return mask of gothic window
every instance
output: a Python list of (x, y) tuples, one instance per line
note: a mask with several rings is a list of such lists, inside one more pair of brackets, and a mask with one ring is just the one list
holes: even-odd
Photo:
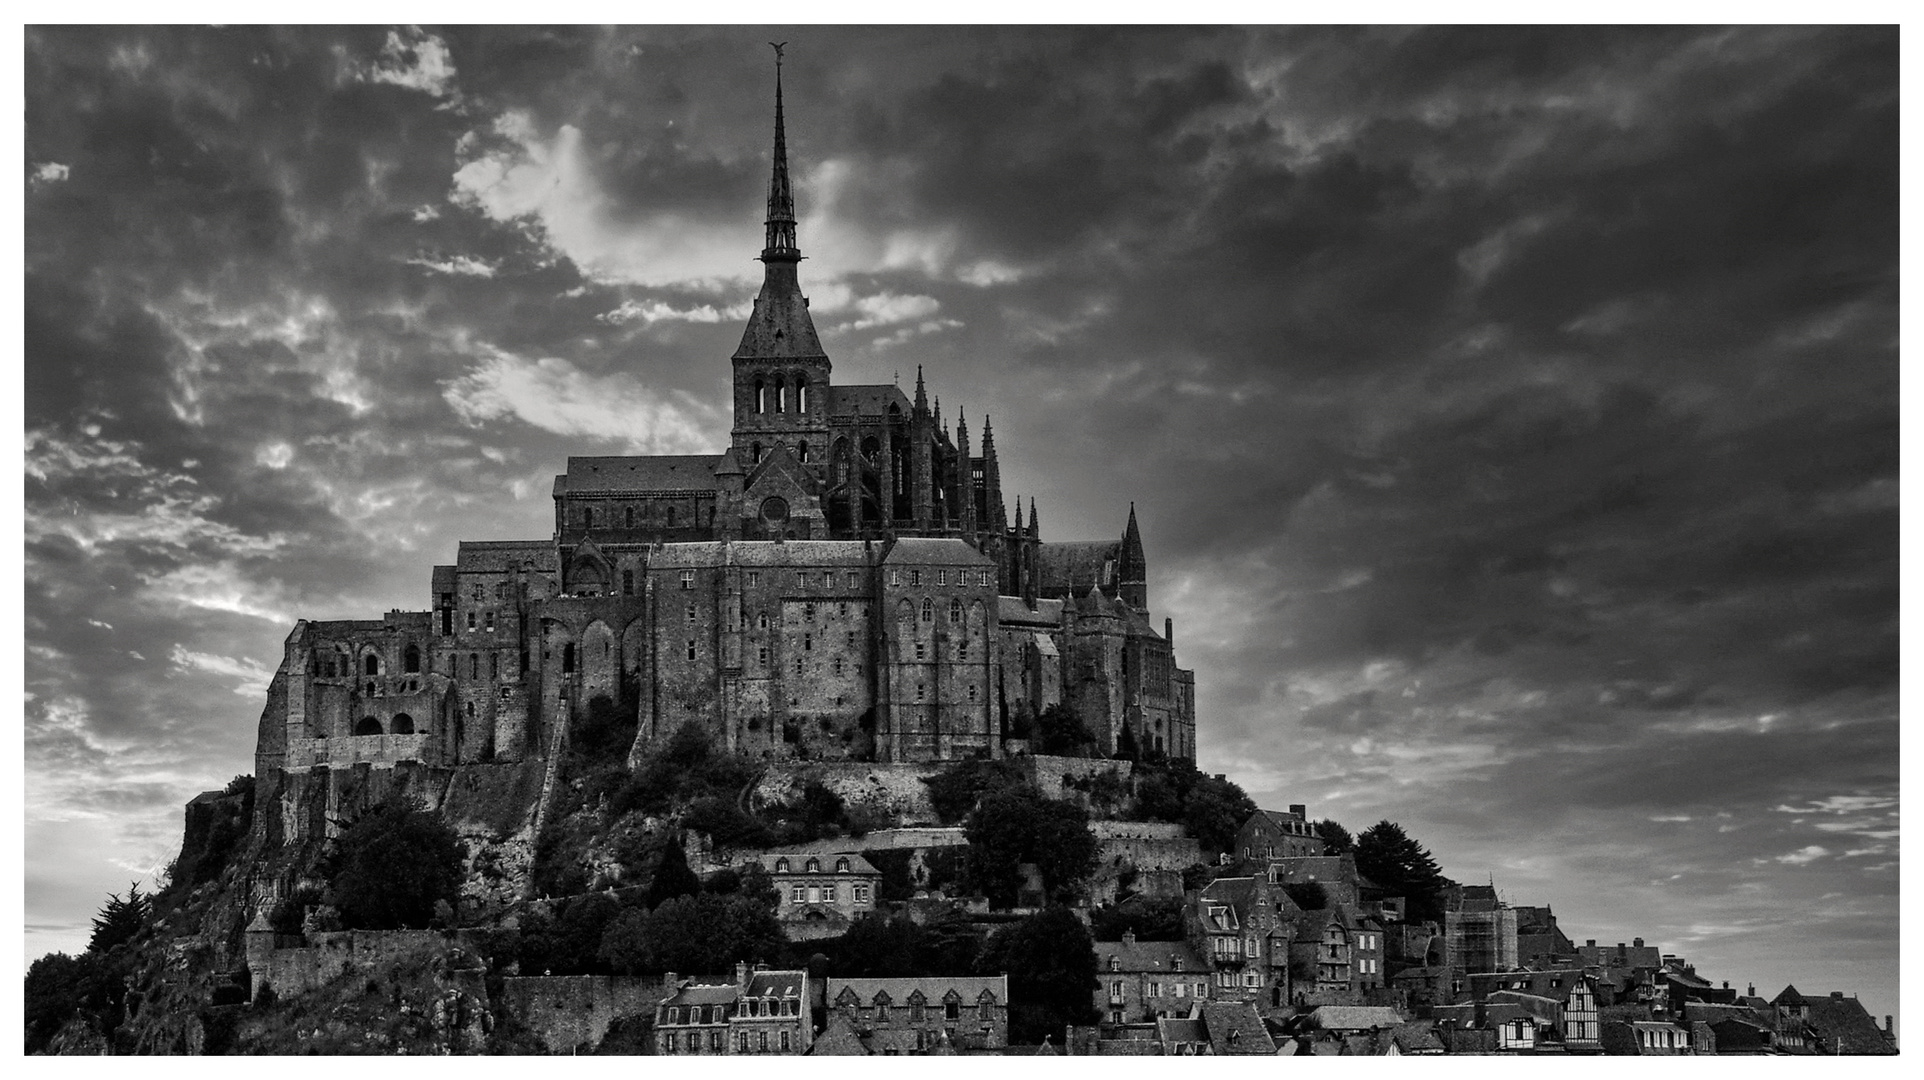
[(948, 620), (951, 625), (960, 625), (962, 618), (962, 607), (961, 602), (957, 599), (952, 599), (949, 604), (948, 609)]
[(368, 675), (375, 675), (379, 674), (378, 656), (372, 652), (366, 655), (364, 662), (364, 672)]
[(478, 653), (470, 653), (470, 678), (475, 679), (479, 677), (478, 668)]
[(380, 722), (376, 718), (369, 716), (359, 721), (354, 730), (355, 736), (382, 735), (383, 731)]
[(562, 669), (562, 673), (572, 673), (575, 669), (575, 648), (572, 643), (564, 644)]
[(626, 528), (633, 528), (635, 524), (635, 509), (632, 505), (624, 508), (624, 523)]
[(417, 646), (409, 643), (404, 652), (404, 673), (420, 673), (420, 653)]
[(630, 596), (634, 594), (634, 574), (632, 570), (624, 570), (622, 573), (622, 591), (624, 596)]
[(926, 622), (933, 622), (933, 606), (932, 599), (926, 597), (922, 599), (921, 610), (921, 621)]
[(594, 526), (594, 512), (592, 508), (584, 508), (583, 513), (583, 525), (584, 529), (591, 528)]

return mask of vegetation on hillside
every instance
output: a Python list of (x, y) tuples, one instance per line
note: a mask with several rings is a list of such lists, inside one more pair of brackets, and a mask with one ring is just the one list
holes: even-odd
[(1089, 829), (1087, 813), (1075, 802), (1044, 798), (1033, 787), (1006, 788), (985, 796), (967, 818), (965, 830), (969, 845), (970, 876), (977, 886), (996, 906), (1014, 906), (1022, 882), (1021, 863), (1036, 865), (1049, 898), (1058, 902), (1072, 900), (1096, 864), (1097, 842)]
[(1007, 974), (1010, 1005), (1009, 1039), (1012, 1044), (1037, 1044), (1046, 1036), (1059, 1040), (1066, 1025), (1094, 1024), (1100, 1019), (1094, 1003), (1097, 963), (1089, 931), (1068, 907), (1054, 906), (994, 932), (984, 944), (975, 969), (981, 974)]
[(1356, 839), (1355, 856), (1358, 872), (1394, 896), (1406, 897), (1410, 921), (1440, 920), (1442, 916), (1441, 892), (1448, 884), (1437, 863), (1425, 847), (1407, 835), (1400, 825), (1385, 819), (1364, 832)]
[(403, 799), (377, 805), (343, 829), (335, 840), (333, 852), (323, 866), (333, 904), (345, 929), (426, 929), (438, 916), (443, 923), (450, 920), (463, 875), (461, 845), (443, 818)]
[(1135, 768), (1136, 801), (1129, 816), (1137, 820), (1161, 821), (1182, 824), (1198, 842), (1207, 858), (1231, 850), (1237, 832), (1257, 810), (1253, 801), (1233, 782), (1200, 772), (1189, 761), (1141, 762)]

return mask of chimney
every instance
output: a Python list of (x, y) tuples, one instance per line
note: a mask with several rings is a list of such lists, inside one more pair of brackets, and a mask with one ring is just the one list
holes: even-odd
[(1597, 943), (1595, 939), (1587, 939), (1585, 945), (1586, 948), (1595, 948)]
[(1307, 819), (1306, 804), (1290, 804), (1289, 809), (1290, 814), (1299, 818)]
[(1746, 997), (1756, 997), (1756, 991), (1754, 983), (1752, 983), (1747, 985), (1747, 990)]
[(736, 967), (736, 984), (739, 988), (746, 989), (749, 979), (750, 968), (747, 962), (743, 961), (738, 961)]
[(1129, 946), (1134, 946), (1137, 940), (1136, 935), (1132, 928), (1124, 931), (1121, 939), (1123, 944)]
[(1730, 984), (1729, 980), (1723, 980), (1722, 985), (1722, 989), (1726, 991), (1730, 989)]
[(663, 985), (665, 992), (671, 995), (677, 990), (679, 981), (677, 972), (669, 971), (663, 975)]
[(1888, 1036), (1893, 1034), (1892, 1025), (1893, 1018), (1891, 1014), (1885, 1014), (1883, 1029), (1886, 1035)]
[(1844, 996), (1842, 991), (1832, 991), (1829, 996), (1835, 1000), (1841, 1000)]
[(1638, 937), (1633, 939), (1633, 946), (1641, 950), (1644, 946), (1644, 939)]

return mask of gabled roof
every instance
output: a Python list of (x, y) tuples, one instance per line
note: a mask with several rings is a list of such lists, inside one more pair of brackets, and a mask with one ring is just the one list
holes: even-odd
[(904, 416), (913, 411), (911, 402), (898, 386), (887, 384), (862, 384), (858, 385), (831, 385), (826, 396), (827, 411), (830, 416), (887, 416), (889, 405), (895, 404)]
[(1008, 1003), (1007, 976), (928, 976), (885, 978), (828, 978), (825, 998), (832, 1007), (846, 990), (852, 992), (864, 1007), (874, 1002), (878, 994), (886, 994), (890, 1003), (906, 1003), (919, 992), (925, 1002), (940, 1003), (953, 991), (965, 1005), (977, 1005), (986, 991), (996, 1003)]
[(1793, 984), (1787, 984), (1784, 990), (1771, 1000), (1772, 1005), (1798, 1005), (1805, 1004), (1806, 1000), (1796, 989)]
[(1323, 1005), (1311, 1010), (1306, 1023), (1308, 1028), (1329, 1031), (1351, 1031), (1399, 1027), (1407, 1020), (1394, 1008), (1379, 1006), (1355, 1006)]
[(1045, 542), (1038, 545), (1037, 558), (1040, 591), (1051, 595), (1082, 595), (1095, 586), (1109, 587), (1114, 585), (1120, 561), (1121, 543), (1119, 539), (1104, 541)]
[(699, 983), (686, 979), (673, 994), (661, 1003), (668, 1006), (726, 1004), (736, 1002), (741, 994), (739, 988), (734, 982), (718, 983)]
[(580, 493), (711, 491), (716, 488), (715, 473), (722, 460), (720, 455), (703, 455), (596, 457), (568, 457), (566, 475), (558, 477), (557, 492)]
[[(1186, 942), (1141, 941), (1133, 942), (1094, 942), (1098, 974), (1111, 971), (1110, 962), (1112, 958), (1116, 961), (1115, 971), (1138, 973), (1196, 973), (1211, 970)], [(1179, 969), (1174, 964), (1178, 959), (1183, 966)]]
[(1561, 1004), (1552, 998), (1517, 991), (1501, 990), (1488, 994), (1485, 999), (1486, 1006), (1495, 1006), (1500, 1004), (1513, 1005), (1523, 1012), (1545, 1022), (1554, 1023), (1560, 1018)]
[(1172, 1043), (1206, 1043), (1208, 1039), (1202, 1021), (1198, 1018), (1163, 1017), (1158, 1019), (1157, 1026), (1158, 1040), (1166, 1045)]
[(801, 998), (805, 986), (806, 972), (799, 970), (761, 970), (753, 973), (742, 996), (751, 998), (770, 997), (785, 999)]
[(1063, 622), (1063, 601), (1056, 599), (1039, 599), (1035, 609), (1030, 609), (1020, 597), (1000, 596), (998, 600), (999, 622), (1005, 627), (1012, 625), (1040, 626), (1059, 629)]
[[(768, 874), (784, 873), (789, 874), (819, 873), (826, 875), (846, 874), (850, 876), (863, 875), (879, 876), (880, 872), (858, 852), (836, 852), (786, 853), (776, 852), (762, 854), (757, 857), (760, 867)], [(811, 859), (819, 863), (819, 869), (811, 872), (805, 868)], [(849, 861), (846, 871), (836, 869), (842, 859)], [(776, 870), (778, 861), (787, 861), (787, 870)]]
[(882, 562), (887, 565), (965, 565), (990, 567), (995, 563), (964, 541), (956, 538), (904, 537), (893, 542)]
[(520, 541), (463, 541), (458, 544), (456, 570), (464, 572), (510, 572), (519, 568), (525, 563), (533, 563), (537, 570), (547, 572), (558, 571), (558, 556), (551, 540), (524, 540)]
[(1879, 1054), (1896, 1053), (1895, 1049), (1857, 998), (1833, 994), (1826, 998), (1806, 997), (1803, 1002), (1808, 1008), (1808, 1024), (1827, 1042), (1826, 1051), (1834, 1048), (1844, 1054)]
[(1208, 1001), (1200, 1007), (1204, 1027), (1213, 1052), (1217, 1055), (1276, 1055), (1276, 1046), (1254, 1005), (1248, 1002), (1222, 1002)]

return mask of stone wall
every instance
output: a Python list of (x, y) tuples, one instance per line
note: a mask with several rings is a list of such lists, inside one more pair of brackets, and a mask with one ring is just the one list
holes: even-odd
[(412, 952), (442, 948), (445, 935), (433, 930), (401, 930), (393, 931), (344, 931), (308, 934), (305, 947), (262, 949), (251, 946), (247, 955), (253, 994), (257, 999), (262, 990), (269, 987), (282, 999), (309, 993), (351, 969), (363, 969), (380, 965)]
[(526, 1025), (554, 1055), (596, 1048), (616, 1019), (632, 1015), (651, 1014), (668, 991), (661, 976), (586, 976), (508, 977), (502, 980), (501, 1007)]
[(1101, 758), (1083, 758), (1038, 755), (1015, 759), (1022, 767), (1027, 775), (1046, 797), (1054, 799), (1077, 798), (1082, 794), (1066, 787), (1064, 781), (1068, 778), (1084, 779), (1102, 772), (1112, 772), (1125, 781), (1131, 778), (1133, 767), (1130, 762)]
[(1090, 831), (1099, 840), (1178, 840), (1187, 838), (1185, 827), (1176, 823), (1105, 820), (1090, 821)]
[(936, 825), (940, 823), (929, 800), (924, 778), (937, 775), (946, 766), (940, 763), (904, 764), (848, 762), (776, 763), (765, 772), (750, 795), (755, 806), (768, 806), (795, 798), (810, 779), (818, 780), (841, 797), (850, 815), (865, 814), (873, 820), (891, 820), (907, 825)]

